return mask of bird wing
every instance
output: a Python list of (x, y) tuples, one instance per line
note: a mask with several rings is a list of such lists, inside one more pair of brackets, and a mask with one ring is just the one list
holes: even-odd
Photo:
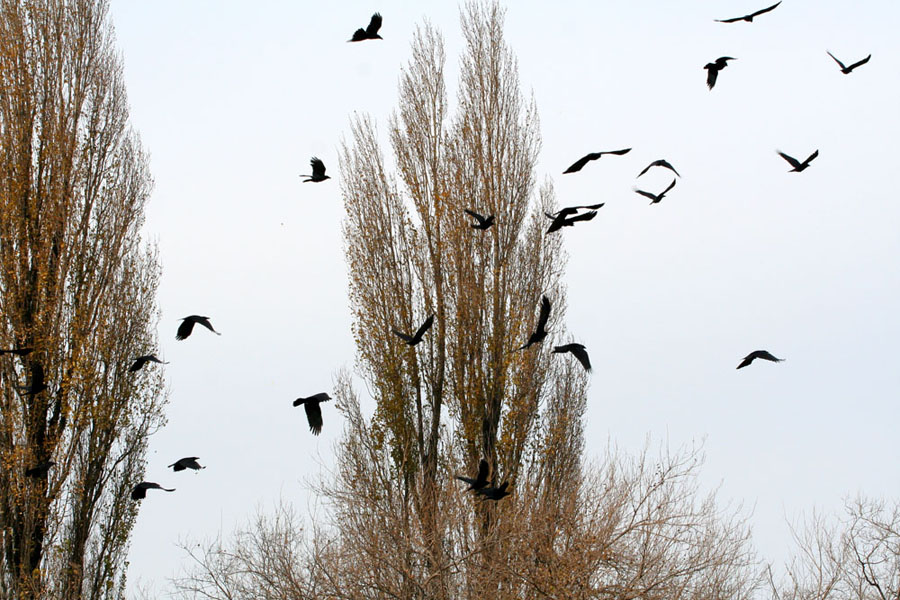
[(567, 219), (566, 224), (570, 225), (578, 221), (587, 221), (593, 219), (597, 214), (597, 210), (593, 210), (588, 212), (577, 215)]
[(370, 22), (365, 32), (368, 37), (373, 37), (377, 34), (379, 30), (382, 25), (382, 17), (379, 13), (375, 13), (371, 18)]
[(141, 369), (144, 364), (149, 360), (147, 356), (136, 357), (133, 364), (128, 368), (129, 372), (135, 372)]
[(312, 178), (321, 178), (325, 176), (326, 168), (322, 160), (316, 157), (313, 157), (310, 162), (312, 170)]
[(603, 154), (622, 155), (626, 154), (631, 151), (632, 148), (628, 148), (624, 149), (611, 151), (607, 151), (599, 153), (601, 155)]
[(776, 152), (793, 167), (796, 169), (801, 167), (801, 163), (794, 158), (780, 151)]
[(176, 335), (176, 340), (183, 340), (190, 336), (194, 325), (194, 321), (189, 317), (182, 320), (182, 322), (179, 326)]
[(468, 484), (474, 488), (471, 489), (475, 489), (476, 479), (468, 477), (462, 476), (455, 476), (455, 478)]
[(359, 27), (354, 33), (350, 41), (353, 42), (362, 41), (367, 39), (366, 33), (365, 29)]
[(758, 358), (774, 362), (780, 362), (783, 360), (776, 357), (767, 351), (762, 350), (752, 353)]
[(599, 158), (600, 154), (589, 154), (579, 159), (574, 163), (563, 172), (563, 174), (567, 174), (577, 172), (581, 170), (589, 161)]
[(757, 11), (747, 16), (751, 19), (757, 16), (764, 14), (773, 10), (779, 5), (780, 5), (781, 1), (780, 1), (775, 4), (766, 8)]
[(831, 55), (830, 51), (826, 51), (829, 56), (839, 65), (842, 71), (846, 69), (845, 65), (838, 59), (832, 54)]
[(554, 219), (547, 231), (548, 234), (559, 230), (566, 224), (566, 218), (560, 215), (553, 217), (550, 215), (546, 215)]
[(604, 203), (597, 203), (599, 204), (589, 205), (585, 205), (574, 207), (572, 208), (581, 209), (595, 210), (604, 206), (606, 204)]
[(650, 192), (649, 192), (635, 188), (634, 187), (634, 191), (639, 194), (648, 198), (654, 201), (658, 201), (658, 196)]
[(405, 341), (408, 342), (412, 341), (413, 337), (405, 333), (399, 331), (395, 329), (392, 329), (392, 332), (399, 337)]
[(810, 162), (818, 156), (819, 152), (820, 151), (816, 150), (804, 161), (804, 164), (808, 165)]
[(484, 487), (487, 483), (489, 475), (489, 471), (490, 467), (486, 459), (481, 459), (479, 465), (479, 469), (476, 480), (476, 484), (480, 487)]
[(323, 423), (321, 411), (318, 402), (310, 401), (312, 399), (307, 399), (307, 401), (304, 405), (311, 433), (312, 432), (315, 436), (320, 434)]
[(146, 497), (146, 489), (142, 482), (133, 489), (131, 493), (131, 499), (136, 500), (142, 499)]
[(307, 400), (318, 402), (323, 402), (327, 401), (331, 399), (329, 395), (325, 392), (321, 392), (307, 398)]
[(537, 326), (535, 331), (544, 331), (548, 320), (551, 309), (551, 304), (547, 296), (543, 296)]
[(866, 63), (870, 60), (871, 56), (871, 54), (865, 58), (847, 67), (847, 70), (850, 71)]
[(664, 196), (666, 194), (676, 185), (677, 180), (673, 180), (671, 184), (660, 194), (660, 196)]
[(197, 322), (208, 329), (212, 332), (218, 335), (222, 335), (220, 333), (215, 330), (214, 329), (207, 317), (203, 317), (197, 320)]
[(667, 161), (663, 159), (654, 162), (654, 165), (669, 169), (679, 177), (681, 176), (674, 167)]
[(656, 162), (653, 162), (642, 170), (637, 177), (638, 178), (647, 173), (649, 169), (657, 164)]
[(711, 90), (715, 85), (717, 78), (719, 68), (712, 63), (708, 63), (704, 68), (708, 70), (707, 81), (708, 88)]
[(735, 22), (744, 20), (746, 18), (743, 16), (741, 17), (732, 18), (721, 20), (715, 20), (716, 22), (725, 23), (733, 23)]
[(588, 354), (585, 349), (583, 345), (577, 344), (571, 344), (569, 350), (581, 364), (585, 369), (586, 371), (591, 372), (592, 370)]
[(413, 339), (421, 340), (423, 335), (430, 329), (433, 323), (434, 319), (434, 315), (430, 315), (417, 331), (413, 337)]
[(755, 357), (751, 356), (753, 355), (749, 355), (743, 359), (742, 362), (735, 368), (739, 369), (743, 368), (751, 364)]
[(478, 224), (482, 224), (484, 223), (486, 219), (481, 215), (475, 212), (468, 209), (464, 209), (464, 212), (468, 214), (474, 218), (480, 223)]

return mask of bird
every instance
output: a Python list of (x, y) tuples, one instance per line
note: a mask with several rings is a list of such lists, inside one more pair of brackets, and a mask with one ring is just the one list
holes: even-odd
[(323, 424), (321, 410), (319, 404), (332, 399), (327, 393), (322, 392), (306, 398), (298, 398), (292, 402), (295, 408), (303, 403), (311, 432), (315, 435), (319, 435)]
[(591, 372), (592, 369), (589, 358), (584, 345), (577, 343), (568, 344), (554, 347), (553, 352), (556, 353), (564, 353), (568, 352), (574, 355), (575, 357), (581, 364), (587, 372)]
[(783, 362), (785, 359), (780, 359), (774, 356), (766, 350), (757, 350), (747, 355), (737, 367), (738, 370), (749, 365), (757, 358), (775, 362)]
[(580, 171), (588, 162), (598, 159), (605, 154), (622, 155), (626, 154), (632, 149), (630, 148), (611, 151), (604, 151), (588, 154), (581, 158), (566, 169), (562, 174), (567, 174)]
[(796, 159), (780, 151), (775, 151), (794, 168), (787, 172), (801, 172), (810, 166), (811, 161), (818, 156), (818, 150), (816, 150), (804, 161), (801, 163)]
[(732, 57), (720, 57), (715, 62), (706, 64), (703, 68), (708, 70), (707, 79), (707, 84), (710, 90), (714, 87), (718, 76), (718, 72), (726, 67), (728, 60), (737, 60)]
[(470, 226), (480, 230), (486, 230), (491, 227), (494, 223), (494, 215), (489, 215), (487, 218), (473, 211), (468, 209), (464, 209), (464, 212), (468, 214), (473, 217), (477, 221)]
[(425, 321), (415, 333), (414, 335), (409, 335), (392, 328), (393, 333), (405, 341), (407, 345), (414, 346), (421, 342), (424, 334), (431, 328), (434, 320), (434, 316), (432, 313)]
[(25, 471), (25, 476), (35, 478), (42, 477), (47, 474), (47, 473), (52, 466), (56, 464), (53, 460), (49, 460), (39, 464), (34, 467), (30, 468)]
[(359, 28), (354, 33), (350, 41), (350, 42), (354, 42), (377, 39), (384, 39), (377, 33), (382, 25), (382, 17), (379, 13), (375, 13), (371, 18), (370, 22), (366, 29)]
[(670, 170), (674, 173), (679, 177), (681, 176), (670, 163), (664, 159), (660, 159), (654, 161), (642, 170), (637, 177), (638, 178), (647, 173), (650, 168), (657, 166), (666, 168)]
[(634, 191), (639, 194), (651, 199), (651, 205), (655, 203), (659, 203), (665, 196), (675, 185), (677, 180), (673, 180), (671, 184), (662, 192), (658, 194), (654, 194), (634, 187)]
[(479, 465), (478, 473), (476, 478), (472, 478), (463, 476), (456, 476), (457, 479), (469, 484), (467, 490), (479, 490), (485, 487), (487, 484), (489, 473), (489, 465), (486, 459), (481, 459)]
[(176, 335), (176, 340), (183, 340), (191, 335), (194, 325), (198, 324), (202, 325), (217, 335), (221, 335), (219, 332), (215, 331), (208, 319), (209, 317), (194, 315), (192, 315), (181, 319), (182, 321), (178, 328)]
[[(584, 221), (593, 219), (597, 214), (596, 210), (604, 206), (604, 202), (599, 204), (578, 206), (566, 207), (555, 213), (545, 213), (546, 217), (553, 220), (546, 233), (551, 233), (567, 226), (573, 226), (576, 221)], [(579, 214), (575, 214), (582, 209), (588, 209), (590, 212)], [(569, 215), (576, 215), (570, 217)]]
[(0, 349), (0, 355), (9, 354), (14, 354), (20, 356), (25, 356), (33, 352), (33, 348), (27, 347), (22, 348)]
[(206, 468), (202, 466), (197, 462), (198, 457), (185, 457), (168, 466), (167, 468), (172, 468), (175, 473), (187, 469), (198, 470)]
[(754, 17), (758, 16), (771, 11), (781, 4), (781, 0), (775, 4), (766, 8), (757, 11), (751, 14), (739, 17), (721, 20), (715, 20), (716, 22), (725, 23), (732, 23), (740, 21), (752, 22)]
[(134, 363), (128, 368), (129, 372), (135, 372), (139, 370), (148, 362), (153, 362), (163, 364), (169, 364), (168, 362), (160, 360), (155, 355), (151, 354), (149, 355), (140, 356), (134, 359)]
[(322, 160), (316, 157), (312, 157), (310, 163), (312, 170), (312, 175), (301, 174), (300, 177), (307, 177), (309, 178), (302, 181), (304, 182), (321, 182), (331, 178), (325, 174), (326, 168)]
[(549, 316), (551, 308), (551, 304), (547, 296), (543, 296), (542, 299), (540, 311), (536, 328), (529, 338), (526, 344), (522, 346), (519, 350), (525, 349), (536, 343), (541, 342), (547, 335), (546, 326)]
[(849, 74), (856, 68), (868, 62), (872, 55), (870, 54), (865, 58), (853, 64), (848, 67), (828, 51), (826, 51), (829, 56), (839, 65), (843, 74)]
[(135, 486), (131, 493), (131, 497), (134, 501), (146, 498), (146, 493), (148, 489), (159, 489), (168, 492), (172, 492), (176, 490), (162, 487), (158, 483), (143, 481)]
[(497, 501), (511, 494), (511, 492), (506, 491), (508, 486), (508, 481), (504, 481), (499, 487), (485, 487), (475, 490), (477, 494), (481, 495), (488, 499)]

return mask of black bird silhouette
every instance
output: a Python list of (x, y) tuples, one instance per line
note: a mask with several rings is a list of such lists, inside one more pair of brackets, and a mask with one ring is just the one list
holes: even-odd
[(789, 172), (801, 172), (810, 166), (811, 161), (818, 156), (818, 150), (816, 150), (804, 161), (801, 163), (796, 159), (780, 151), (776, 152), (793, 167)]
[(35, 362), (31, 370), (31, 384), (27, 386), (19, 386), (19, 388), (24, 395), (29, 395), (34, 396), (48, 389), (44, 379), (44, 371), (42, 365)]
[[(553, 220), (546, 233), (555, 232), (563, 227), (572, 226), (578, 221), (585, 221), (593, 219), (597, 214), (596, 210), (604, 206), (604, 202), (592, 205), (566, 207), (555, 213), (545, 213), (546, 217)], [(575, 214), (582, 209), (586, 209), (590, 211), (582, 214)], [(571, 217), (568, 215), (576, 215)]]
[(634, 191), (639, 194), (651, 199), (651, 205), (655, 203), (659, 203), (665, 196), (675, 185), (677, 180), (673, 180), (671, 184), (662, 192), (658, 194), (654, 194), (634, 187)]
[(865, 58), (853, 64), (848, 67), (828, 51), (826, 51), (829, 56), (839, 65), (843, 74), (847, 74), (851, 73), (854, 69), (868, 62), (872, 55), (870, 54)]
[(630, 148), (611, 151), (604, 151), (588, 154), (581, 158), (566, 169), (562, 174), (567, 174), (580, 171), (588, 162), (598, 159), (605, 154), (620, 155), (626, 154), (632, 149)]
[(546, 326), (549, 316), (551, 308), (551, 304), (547, 296), (543, 296), (536, 329), (531, 335), (526, 344), (521, 347), (520, 350), (525, 349), (536, 343), (541, 342), (547, 335)]
[(716, 22), (725, 23), (732, 23), (740, 21), (752, 22), (754, 17), (758, 16), (771, 11), (781, 4), (781, 0), (775, 4), (766, 8), (757, 11), (751, 14), (739, 17), (721, 20), (716, 19)]
[(475, 490), (477, 494), (479, 494), (490, 500), (498, 501), (504, 497), (509, 495), (512, 493), (507, 491), (508, 481), (504, 481), (499, 487), (485, 487)]
[(747, 355), (737, 367), (738, 370), (749, 365), (757, 358), (775, 362), (781, 362), (785, 360), (777, 358), (767, 351), (763, 350), (757, 350)]
[(392, 328), (393, 333), (405, 341), (410, 346), (414, 346), (421, 342), (424, 334), (431, 328), (434, 320), (434, 316), (432, 313), (425, 321), (415, 333), (414, 335), (409, 335)]
[(360, 28), (355, 31), (350, 41), (351, 42), (355, 42), (374, 39), (384, 39), (377, 33), (382, 25), (382, 18), (380, 13), (375, 13), (371, 18), (370, 22), (367, 28), (365, 29)]
[(47, 474), (47, 473), (52, 466), (56, 464), (53, 460), (49, 460), (39, 464), (34, 467), (30, 468), (25, 471), (25, 475), (29, 477), (35, 478), (42, 477)]
[(714, 87), (718, 76), (718, 72), (726, 67), (728, 60), (737, 60), (732, 57), (720, 57), (715, 62), (706, 64), (703, 69), (708, 70), (707, 79), (707, 84), (710, 90)]
[(312, 174), (310, 175), (301, 174), (300, 177), (307, 177), (309, 178), (302, 181), (304, 182), (321, 182), (331, 178), (325, 174), (326, 168), (322, 160), (316, 157), (312, 157), (310, 163), (312, 170)]
[(144, 481), (135, 486), (131, 493), (131, 497), (134, 501), (146, 498), (146, 493), (148, 489), (159, 489), (168, 492), (172, 492), (176, 490), (165, 488), (156, 483)]
[(457, 479), (469, 484), (467, 490), (479, 490), (485, 487), (487, 484), (489, 473), (489, 464), (485, 459), (481, 459), (479, 465), (478, 473), (476, 478), (472, 478), (463, 476), (456, 476)]
[(475, 219), (476, 223), (471, 224), (471, 227), (481, 230), (486, 230), (491, 227), (494, 223), (494, 215), (492, 215), (485, 217), (473, 211), (468, 209), (464, 209), (464, 211)]
[(206, 468), (202, 466), (197, 462), (198, 457), (185, 457), (168, 466), (167, 468), (172, 468), (175, 473), (187, 469), (198, 470)]
[(577, 343), (568, 344), (554, 347), (553, 352), (556, 353), (564, 353), (568, 352), (574, 355), (575, 357), (581, 364), (587, 372), (591, 372), (592, 369), (589, 358), (584, 345)]
[(664, 159), (660, 159), (652, 162), (639, 173), (638, 178), (647, 173), (649, 169), (656, 166), (661, 167), (667, 168), (680, 177), (680, 175), (670, 163)]
[(198, 324), (202, 325), (217, 335), (221, 335), (219, 332), (215, 331), (208, 319), (209, 317), (195, 315), (191, 315), (182, 319), (182, 322), (179, 326), (176, 335), (176, 340), (183, 340), (191, 335), (194, 325)]
[(139, 370), (148, 362), (153, 362), (161, 364), (169, 364), (168, 362), (160, 360), (155, 355), (151, 354), (149, 355), (140, 356), (134, 359), (134, 363), (129, 367), (129, 372), (135, 372)]
[(319, 404), (332, 398), (326, 393), (322, 392), (306, 398), (297, 398), (293, 403), (294, 407), (304, 404), (304, 406), (311, 432), (315, 435), (319, 435), (323, 424), (321, 410)]
[(20, 356), (25, 356), (29, 354), (33, 351), (33, 348), (26, 347), (24, 348), (0, 349), (0, 355), (9, 354), (14, 354)]

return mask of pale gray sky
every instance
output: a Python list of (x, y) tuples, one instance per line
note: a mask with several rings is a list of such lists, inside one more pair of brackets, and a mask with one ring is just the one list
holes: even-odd
[[(898, 498), (900, 351), (900, 220), (895, 181), (900, 98), (900, 3), (888, 0), (852, 2), (789, 0), (751, 24), (713, 22), (768, 6), (768, 1), (727, 0), (615, 2), (508, 3), (506, 39), (518, 57), (521, 85), (537, 101), (543, 138), (539, 174), (552, 180), (561, 205), (607, 202), (596, 219), (563, 232), (568, 253), (568, 329), (588, 347), (594, 365), (586, 424), (589, 456), (600, 456), (609, 444), (637, 453), (649, 438), (674, 448), (705, 439), (704, 485), (721, 487), (721, 498), (754, 506), (755, 542), (763, 556), (781, 561), (791, 540), (785, 519), (813, 509), (837, 510), (848, 493)], [(342, 242), (338, 150), (354, 112), (372, 114), (385, 134), (415, 26), (427, 18), (445, 35), (452, 105), (461, 43), (458, 6), (450, 2), (341, 2), (112, 0), (112, 16), (124, 62), (133, 125), (141, 133), (156, 183), (145, 232), (159, 243), (162, 264), (160, 344), (171, 391), (167, 426), (151, 439), (147, 478), (178, 489), (174, 494), (147, 494), (134, 532), (129, 577), (163, 590), (185, 561), (175, 542), (225, 534), (282, 495), (304, 509), (315, 504), (303, 484), (330, 464), (342, 424), (333, 406), (325, 404), (322, 436), (313, 437), (292, 399), (331, 389), (333, 373), (354, 363)], [(652, 206), (631, 187), (661, 191), (670, 181), (669, 172), (655, 169), (636, 182), (637, 172), (656, 158), (668, 158), (684, 177), (660, 204)], [(184, 343), (174, 339), (179, 317), (208, 314), (221, 337), (199, 329)], [(561, 176), (563, 169), (589, 151), (634, 147), (629, 155), (592, 162), (578, 174)], [(382, 42), (345, 43), (377, 10), (383, 14)], [(323, 159), (333, 180), (317, 185), (299, 182), (313, 154)], [(706, 89), (703, 65), (721, 56), (735, 56), (712, 91)], [(760, 347), (788, 360), (734, 370), (742, 356)], [(789, 173), (776, 148), (802, 159), (818, 148), (821, 154), (805, 173)], [(174, 475), (165, 465), (195, 454), (208, 469)], [(871, 62), (845, 77), (825, 50), (850, 63), (872, 53)]]

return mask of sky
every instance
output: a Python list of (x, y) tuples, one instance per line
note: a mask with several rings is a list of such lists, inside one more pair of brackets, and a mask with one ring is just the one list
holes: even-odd
[[(568, 330), (588, 348), (594, 366), (585, 419), (588, 458), (600, 458), (611, 446), (627, 453), (704, 444), (703, 487), (751, 510), (755, 544), (762, 557), (779, 563), (790, 553), (790, 523), (813, 511), (838, 512), (849, 495), (900, 499), (898, 408), (900, 317), (900, 217), (894, 180), (900, 94), (900, 3), (891, 0), (847, 2), (788, 0), (750, 24), (713, 22), (763, 8), (766, 0), (702, 0), (633, 2), (591, 1), (554, 4), (525, 1), (507, 4), (505, 38), (518, 60), (520, 85), (538, 106), (543, 143), (537, 167), (539, 181), (551, 181), (561, 205), (606, 202), (595, 220), (564, 231), (567, 260)], [(333, 405), (323, 404), (324, 429), (313, 437), (293, 399), (331, 389), (335, 372), (355, 366), (341, 227), (343, 215), (338, 155), (354, 114), (372, 115), (384, 140), (415, 27), (427, 20), (444, 33), (451, 112), (462, 46), (458, 5), (450, 2), (341, 2), (112, 0), (111, 16), (124, 66), (133, 126), (140, 134), (156, 181), (143, 234), (159, 247), (161, 263), (159, 355), (168, 361), (168, 424), (151, 438), (146, 479), (177, 489), (174, 494), (150, 493), (142, 505), (131, 543), (129, 586), (147, 585), (163, 596), (171, 579), (189, 564), (177, 543), (193, 544), (228, 533), (283, 497), (305, 513), (319, 506), (307, 486), (330, 468), (342, 426)], [(674, 177), (660, 168), (634, 179), (650, 161), (667, 158), (683, 176), (662, 202), (651, 206), (632, 187), (662, 191)], [(208, 315), (221, 337), (199, 328), (183, 343), (174, 340), (180, 317)], [(633, 147), (631, 153), (590, 162), (579, 174), (561, 175), (565, 168), (587, 152)], [(382, 41), (345, 43), (377, 10), (383, 17)], [(311, 156), (322, 157), (333, 179), (322, 184), (301, 184)], [(734, 370), (744, 355), (761, 348), (787, 360)], [(791, 173), (776, 149), (802, 159), (818, 148), (820, 155), (804, 173)], [(709, 91), (703, 66), (721, 56), (735, 57)], [(172, 474), (165, 466), (184, 456), (199, 456), (205, 471)], [(871, 62), (844, 76), (825, 50), (849, 64), (872, 53)]]

